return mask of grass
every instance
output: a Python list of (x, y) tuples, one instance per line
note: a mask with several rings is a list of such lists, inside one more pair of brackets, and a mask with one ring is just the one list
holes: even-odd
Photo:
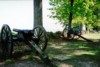
[(88, 34), (84, 34), (83, 36), (89, 39), (100, 39), (100, 33), (86, 33)]
[[(96, 49), (89, 46), (87, 46), (91, 43), (77, 42), (71, 42), (59, 43), (55, 43), (55, 42), (49, 46), (47, 50), (47, 52), (48, 50), (50, 54), (54, 56), (59, 55), (64, 55), (71, 56), (75, 55), (88, 54), (94, 54), (96, 52), (97, 48)], [(51, 50), (52, 48), (52, 52)]]
[(6, 64), (10, 64), (15, 63), (15, 60), (11, 59), (7, 59), (3, 62)]
[[(65, 40), (65, 41), (60, 39), (59, 41), (59, 39), (57, 40), (51, 39), (53, 40), (49, 41), (49, 45), (47, 51), (49, 53), (49, 57), (53, 58), (57, 56), (60, 56), (69, 57), (69, 58), (63, 61), (60, 61), (65, 63), (68, 64), (69, 63), (70, 64), (71, 63), (73, 65), (77, 65), (74, 67), (80, 67), (82, 66), (77, 66), (78, 62), (83, 61), (81, 62), (85, 61), (83, 62), (89, 62), (87, 61), (91, 62), (89, 61), (93, 62), (98, 63), (100, 62), (100, 34), (96, 33), (95, 34), (91, 33), (93, 34), (89, 34), (85, 35), (87, 34), (83, 35), (83, 36), (89, 39), (95, 40), (97, 41), (91, 42), (87, 42), (82, 39), (80, 40), (69, 40), (71, 41)], [(57, 60), (59, 61), (61, 60)]]
[[(100, 62), (100, 36), (99, 36), (100, 34), (94, 33), (96, 34), (92, 34), (82, 35), (85, 37), (90, 39), (97, 40), (96, 42), (92, 42), (91, 44), (91, 42), (87, 42), (81, 39), (82, 40), (63, 40), (59, 38), (60, 39), (53, 39), (49, 40), (48, 45), (48, 46), (45, 52), (48, 54), (49, 58), (58, 62), (65, 63), (71, 65), (78, 64), (78, 62), (82, 61), (86, 62), (89, 61), (96, 62), (96, 63)], [(34, 52), (32, 51), (25, 51), (18, 49), (19, 50), (15, 50), (17, 51), (14, 55), (15, 57), (14, 58), (23, 60), (24, 59), (31, 60), (35, 60), (33, 59), (37, 60)], [(58, 56), (61, 56), (68, 57), (68, 59), (61, 61), (54, 58)], [(5, 61), (6, 64), (13, 63), (13, 60), (9, 60), (9, 59)], [(75, 67), (79, 67), (81, 66), (77, 66)]]
[[(97, 65), (100, 61), (100, 44), (94, 43), (89, 43), (85, 42), (81, 41), (83, 42), (79, 41), (74, 41), (76, 42), (70, 42), (56, 43), (54, 42), (53, 44), (49, 45), (48, 49), (47, 50), (49, 57), (53, 58), (54, 60), (59, 62), (61, 64), (62, 63), (70, 65), (72, 65), (72, 67), (80, 67), (83, 65), (78, 62), (82, 62), (83, 64), (83, 62), (87, 63), (90, 62), (97, 63)], [(67, 59), (63, 60), (56, 59), (54, 58), (58, 56), (59, 57), (60, 56), (65, 57), (69, 57)], [(69, 65), (68, 67), (70, 67)], [(84, 65), (83, 67), (85, 67)]]

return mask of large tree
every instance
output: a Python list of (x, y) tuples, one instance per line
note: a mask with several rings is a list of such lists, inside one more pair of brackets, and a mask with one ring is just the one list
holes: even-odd
[(93, 13), (95, 16), (94, 23), (92, 24), (94, 28), (99, 29), (100, 31), (100, 0), (95, 0), (95, 5)]
[(33, 7), (34, 5), (34, 27), (38, 25), (42, 25), (42, 0), (33, 0), (34, 4)]
[[(87, 27), (90, 28), (94, 25), (91, 25), (94, 23), (94, 19), (96, 19), (97, 14), (96, 16), (93, 12), (96, 5), (95, 4), (99, 3), (99, 0), (98, 1), (96, 0), (50, 0), (50, 6), (51, 4), (52, 8), (50, 8), (52, 15), (49, 17), (57, 18), (55, 19), (59, 20), (60, 23), (66, 26), (67, 25), (69, 25), (69, 27), (72, 27), (70, 25), (80, 24), (80, 23), (85, 24), (87, 24)], [(72, 17), (72, 21), (71, 19)]]
[[(70, 6), (71, 10), (69, 12), (69, 26), (68, 24), (69, 28), (70, 30), (71, 28), (72, 20), (73, 16), (73, 12), (71, 11), (73, 8), (74, 0), (71, 0), (70, 2)], [(70, 34), (69, 33), (69, 35), (70, 35)]]

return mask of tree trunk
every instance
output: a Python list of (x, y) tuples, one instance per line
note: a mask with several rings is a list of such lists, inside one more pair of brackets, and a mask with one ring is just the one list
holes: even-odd
[(42, 0), (34, 0), (34, 6), (33, 4), (34, 8), (34, 26), (33, 24), (34, 27), (38, 25), (42, 25)]
[[(68, 29), (68, 34), (67, 34), (69, 39), (70, 35), (71, 37), (71, 33), (72, 31), (71, 29), (72, 27), (71, 28), (72, 24), (73, 15), (72, 10), (71, 10), (69, 16), (69, 23), (68, 27), (69, 31)], [(72, 9), (73, 8), (74, 0), (72, 0), (70, 1), (71, 9)]]

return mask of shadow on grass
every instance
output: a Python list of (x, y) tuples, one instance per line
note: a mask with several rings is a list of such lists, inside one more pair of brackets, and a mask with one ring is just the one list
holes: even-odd
[[(100, 40), (99, 40), (96, 42), (88, 42), (81, 40), (66, 40), (68, 41), (64, 40), (65, 41), (61, 40), (51, 40), (53, 41), (49, 42), (48, 49), (47, 47), (46, 52), (51, 58), (55, 56), (62, 55), (66, 56), (70, 56), (70, 59), (69, 59), (62, 61), (60, 62), (62, 62), (73, 65), (75, 64), (79, 64), (78, 61), (87, 61), (85, 62), (90, 61), (91, 61), (95, 62), (99, 64), (100, 62)], [(18, 51), (13, 54), (13, 58), (16, 60), (20, 60), (20, 58), (27, 55), (32, 55), (30, 54), (34, 52), (30, 50), (24, 50), (26, 51), (21, 50), (23, 51)]]
[[(8, 58), (3, 58), (1, 54), (0, 55), (0, 62), (2, 62), (6, 60), (7, 59), (8, 59), (21, 60), (22, 57), (28, 56), (28, 60), (32, 59), (34, 59), (30, 57), (33, 56), (37, 56), (34, 54), (36, 53), (31, 50), (20, 50), (16, 51), (12, 54), (13, 55)], [(26, 57), (26, 59), (27, 59), (27, 58)]]
[[(54, 46), (50, 46), (47, 48), (51, 50), (47, 50), (50, 51), (54, 52), (52, 51), (56, 52), (55, 51), (59, 52), (59, 51), (63, 53), (64, 50), (65, 51), (73, 50), (71, 51), (76, 50), (83, 50), (87, 51), (91, 50), (95, 51), (93, 50), (99, 50), (100, 48), (100, 43), (98, 42), (90, 43), (92, 42), (87, 42), (77, 40), (73, 41), (70, 41), (64, 42), (64, 45), (63, 43), (58, 41), (59, 42), (54, 42), (49, 44), (52, 45), (56, 45)], [(63, 51), (62, 51), (62, 50), (63, 50)]]
[(72, 57), (69, 59), (67, 59), (63, 61), (59, 61), (57, 62), (63, 63), (71, 66), (68, 67), (72, 66), (70, 67), (100, 67), (99, 63), (93, 61), (92, 59), (96, 59), (94, 58), (95, 56), (87, 54), (82, 54), (84, 55), (76, 55)]
[(67, 62), (67, 63), (71, 62), (75, 62), (73, 63), (80, 61), (86, 61), (84, 62), (91, 61), (96, 62), (98, 65), (100, 62), (100, 40), (99, 40), (95, 42), (88, 42), (81, 40), (68, 40), (70, 41), (66, 40), (68, 41), (62, 41), (64, 42), (58, 41), (54, 41), (51, 43), (50, 44), (50, 45), (47, 50), (47, 52), (50, 54), (48, 55), (52, 57), (55, 56), (59, 56), (57, 55), (62, 56), (60, 55), (66, 56), (70, 56), (70, 59), (68, 59), (64, 61), (61, 62)]

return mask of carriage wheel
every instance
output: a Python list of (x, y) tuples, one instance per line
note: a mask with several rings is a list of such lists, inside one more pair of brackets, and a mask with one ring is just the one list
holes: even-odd
[(81, 35), (81, 31), (79, 30), (80, 31), (76, 31), (74, 35), (73, 39), (78, 39), (81, 38), (77, 35)]
[(68, 30), (64, 29), (63, 32), (63, 37), (66, 38), (67, 38), (67, 36)]
[(4, 24), (1, 30), (1, 49), (3, 57), (7, 57), (11, 56), (13, 47), (12, 44), (12, 36), (10, 27), (8, 25)]
[(47, 34), (45, 29), (41, 26), (36, 26), (33, 30), (33, 38), (35, 39), (34, 42), (39, 46), (42, 51), (44, 51), (46, 49), (48, 40)]
[(79, 36), (78, 35), (74, 35), (73, 38), (74, 39), (79, 39)]
[[(67, 38), (68, 36), (68, 30), (66, 28), (62, 31), (64, 32), (62, 33), (64, 38)], [(74, 34), (72, 32), (70, 35), (70, 39), (73, 39), (74, 38)]]

